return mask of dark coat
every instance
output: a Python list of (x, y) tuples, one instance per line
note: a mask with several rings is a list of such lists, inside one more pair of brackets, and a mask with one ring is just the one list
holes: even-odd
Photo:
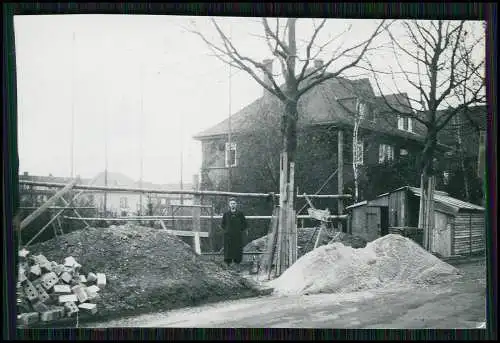
[(222, 223), (221, 225), (223, 229), (224, 233), (224, 260), (232, 259), (240, 261), (242, 260), (243, 248), (243, 233), (247, 228), (247, 224), (246, 219), (243, 213), (237, 210), (237, 211), (233, 213), (229, 211), (223, 214)]

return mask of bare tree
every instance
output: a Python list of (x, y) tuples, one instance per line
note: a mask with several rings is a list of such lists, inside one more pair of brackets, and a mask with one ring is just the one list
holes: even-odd
[[(318, 35), (326, 23), (324, 18), (317, 26), (313, 20), (314, 29), (313, 33), (306, 45), (304, 53), (300, 57), (297, 50), (296, 33), (296, 18), (287, 18), (284, 29), (280, 24), (280, 19), (276, 18), (274, 27), (272, 27), (268, 19), (262, 17), (263, 36), (272, 54), (278, 61), (281, 67), (281, 72), (285, 80), (284, 86), (280, 87), (277, 81), (277, 77), (268, 70), (265, 64), (242, 54), (231, 39), (222, 29), (213, 17), (211, 21), (217, 32), (221, 43), (217, 44), (209, 40), (200, 32), (196, 30), (190, 30), (201, 38), (221, 61), (246, 72), (271, 94), (279, 99), (283, 105), (283, 111), (281, 120), (282, 150), (288, 154), (288, 163), (293, 162), (297, 144), (298, 101), (308, 91), (327, 80), (338, 76), (350, 69), (357, 66), (365, 54), (371, 47), (373, 40), (383, 31), (384, 21), (382, 21), (368, 38), (359, 43), (346, 48), (340, 47), (335, 50), (327, 61), (321, 65), (311, 67), (311, 62), (315, 59), (335, 40), (343, 34), (334, 37), (319, 47), (316, 42)], [(336, 65), (340, 58), (351, 57), (350, 61), (342, 65)], [(302, 68), (297, 72), (297, 61), (303, 62)], [(326, 71), (330, 67), (335, 67), (336, 71)], [(263, 74), (269, 82), (259, 75)]]
[[(438, 133), (449, 123), (452, 118), (469, 107), (485, 102), (485, 85), (483, 73), (484, 59), (478, 62), (473, 60), (473, 53), (481, 44), (483, 37), (469, 39), (466, 21), (456, 22), (438, 20), (425, 22), (415, 21), (407, 21), (401, 22), (410, 44), (405, 45), (399, 37), (395, 37), (396, 31), (391, 28), (387, 30), (390, 37), (395, 58), (398, 68), (390, 72), (398, 93), (402, 93), (397, 86), (396, 77), (401, 74), (404, 83), (413, 88), (418, 96), (409, 98), (410, 103), (399, 102), (396, 106), (383, 96), (385, 104), (397, 115), (403, 118), (411, 118), (425, 127), (426, 133), (421, 163), (421, 196), (419, 226), (424, 229), (424, 247), (429, 248), (433, 221), (433, 201), (426, 201), (433, 198), (434, 189), (435, 157), (438, 141)], [(381, 72), (377, 70), (370, 64), (377, 86), (382, 95)], [(403, 66), (401, 60), (402, 55), (410, 61), (407, 65)], [(416, 65), (416, 71), (409, 71), (409, 65)]]

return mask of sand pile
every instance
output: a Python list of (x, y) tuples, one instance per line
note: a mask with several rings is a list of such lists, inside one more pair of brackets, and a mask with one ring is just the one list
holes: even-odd
[(107, 284), (97, 302), (99, 309), (97, 315), (109, 318), (130, 313), (136, 314), (182, 307), (215, 300), (255, 295), (254, 291), (249, 288), (246, 280), (212, 262), (205, 261), (195, 254), (192, 248), (177, 237), (157, 229), (132, 225), (126, 225), (107, 228), (90, 228), (72, 232), (30, 247), (34, 251), (44, 255), (50, 260), (59, 261), (70, 255), (89, 270), (105, 273), (107, 280)]
[(336, 232), (333, 236), (332, 240), (328, 243), (330, 244), (334, 243), (339, 242), (345, 245), (345, 246), (349, 246), (355, 248), (355, 249), (359, 248), (363, 248), (367, 246), (367, 241), (361, 237), (341, 232)]
[(458, 270), (429, 253), (412, 240), (398, 235), (390, 234), (367, 244), (366, 248), (356, 249), (346, 246), (341, 243), (334, 243), (317, 248), (303, 256), (277, 279), (270, 283), (277, 294), (303, 294), (349, 292), (378, 288), (396, 286), (422, 286), (447, 282), (460, 277)]

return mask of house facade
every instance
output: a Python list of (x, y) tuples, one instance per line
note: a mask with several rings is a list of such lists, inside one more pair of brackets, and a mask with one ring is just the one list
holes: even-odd
[[(408, 160), (410, 165), (417, 167), (419, 156), (423, 146), (425, 127), (409, 116), (399, 116), (391, 112), (385, 101), (402, 112), (410, 107), (406, 94), (387, 95), (383, 98), (376, 96), (368, 79), (351, 80), (343, 78), (333, 78), (312, 89), (299, 100), (298, 142), (296, 158), (296, 185), (301, 192), (316, 192), (321, 185), (338, 167), (338, 130), (344, 132), (343, 156), (345, 186), (352, 182), (353, 178), (352, 164), (356, 163), (363, 179), (363, 171), (367, 166), (381, 164), (389, 161)], [(279, 101), (265, 91), (262, 96), (227, 119), (194, 136), (202, 144), (202, 160), (201, 185), (206, 188), (227, 190), (229, 171), (233, 180), (244, 174), (246, 185), (255, 185), (266, 184), (266, 189), (257, 189), (262, 192), (278, 191), (280, 139), (280, 119), (283, 112)], [(337, 193), (336, 178), (332, 178), (329, 184), (324, 188), (323, 192)], [(353, 130), (356, 118), (360, 118), (357, 145), (353, 140)], [(357, 160), (353, 161), (352, 149), (355, 144), (358, 152)], [(440, 153), (446, 149), (440, 145)]]

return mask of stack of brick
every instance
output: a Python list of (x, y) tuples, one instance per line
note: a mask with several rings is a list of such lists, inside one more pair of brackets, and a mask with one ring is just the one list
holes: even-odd
[(17, 287), (18, 321), (21, 325), (28, 326), (39, 321), (48, 322), (57, 320), (62, 318), (75, 316), (79, 312), (93, 314), (97, 313), (97, 305), (92, 301), (99, 297), (98, 291), (106, 285), (106, 274), (89, 272), (85, 274), (80, 264), (72, 257), (67, 257), (62, 264), (48, 260), (44, 255), (29, 255), (28, 251), (23, 249), (19, 253), (20, 263)]

